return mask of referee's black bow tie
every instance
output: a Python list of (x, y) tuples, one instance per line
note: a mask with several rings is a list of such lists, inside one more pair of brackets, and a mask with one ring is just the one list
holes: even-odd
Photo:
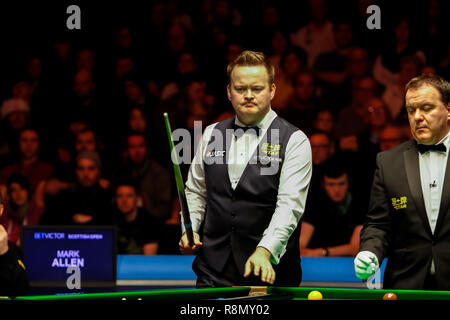
[[(247, 126), (243, 127), (238, 125), (235, 123), (233, 123), (233, 129), (236, 136), (236, 130), (241, 129), (243, 132), (244, 133), (248, 130), (253, 129), (256, 133), (259, 136), (261, 128), (260, 128), (257, 126)], [(240, 135), (239, 136), (240, 138)]]
[(420, 153), (423, 154), (429, 151), (433, 151), (446, 152), (447, 150), (446, 146), (442, 143), (440, 143), (436, 145), (431, 145), (417, 144), (417, 147)]

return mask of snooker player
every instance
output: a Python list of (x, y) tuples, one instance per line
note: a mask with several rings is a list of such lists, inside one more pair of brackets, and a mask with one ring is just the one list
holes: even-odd
[(376, 271), (383, 259), (387, 256), (387, 263), (384, 276), (383, 288), (438, 290), (450, 290), (450, 168), (448, 155), (450, 144), (450, 83), (436, 75), (427, 75), (414, 78), (405, 86), (405, 103), (413, 139), (387, 151), (378, 154), (367, 220), (360, 237), (360, 251), (354, 261), (356, 276), (362, 279), (367, 279)]
[[(8, 242), (8, 235), (4, 227), (0, 223), (0, 296), (5, 296), (14, 297), (27, 294), (29, 287), (29, 283), (23, 262), (21, 250), (13, 243)], [(5, 203), (1, 190), (0, 192), (0, 218), (5, 210)]]
[(275, 94), (274, 69), (261, 52), (244, 51), (229, 65), (227, 71), (229, 79), (227, 94), (237, 116), (211, 125), (206, 128), (189, 171), (186, 186), (186, 195), (191, 217), (194, 234), (194, 244), (189, 246), (185, 232), (179, 243), (182, 254), (197, 254), (193, 264), (193, 269), (197, 275), (197, 287), (223, 287), (237, 285), (259, 285), (298, 286), (301, 281), (300, 255), (298, 246), (300, 229), (298, 223), (303, 213), (312, 171), (310, 142), (303, 132), (278, 116), (271, 108), (271, 101)]

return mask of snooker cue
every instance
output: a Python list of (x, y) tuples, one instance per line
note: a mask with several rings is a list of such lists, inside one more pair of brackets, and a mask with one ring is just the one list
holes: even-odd
[(170, 125), (168, 114), (163, 113), (170, 148), (171, 156), (175, 177), (178, 196), (180, 203), (184, 224), (189, 245), (191, 246), (194, 244), (193, 235), (192, 225), (188, 206), (183, 182), (179, 164), (178, 158), (175, 152), (174, 147), (172, 136), (172, 131)]

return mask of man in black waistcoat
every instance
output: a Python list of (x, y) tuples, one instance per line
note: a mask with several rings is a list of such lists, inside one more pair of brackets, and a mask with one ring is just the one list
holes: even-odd
[(192, 267), (197, 275), (197, 287), (220, 287), (238, 285), (259, 285), (298, 286), (301, 281), (298, 223), (303, 213), (312, 170), (310, 143), (303, 132), (278, 116), (271, 108), (271, 101), (275, 94), (274, 69), (262, 53), (243, 51), (228, 67), (229, 83), (227, 87), (228, 97), (235, 110), (236, 116), (211, 125), (206, 128), (189, 171), (186, 186), (186, 193), (194, 234), (194, 244), (191, 248), (184, 233), (180, 241), (180, 248), (183, 254), (197, 254)]
[(450, 145), (450, 83), (436, 75), (414, 77), (405, 87), (405, 103), (413, 139), (387, 151), (378, 154), (367, 220), (361, 232), (360, 251), (355, 259), (355, 272), (360, 279), (367, 279), (377, 270), (383, 259), (387, 258), (383, 284), (384, 288), (403, 289), (450, 290), (450, 166), (448, 154)]

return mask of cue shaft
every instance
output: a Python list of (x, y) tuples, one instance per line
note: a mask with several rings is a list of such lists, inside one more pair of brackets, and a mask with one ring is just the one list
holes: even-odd
[(178, 196), (180, 203), (182, 215), (188, 241), (188, 242), (191, 247), (194, 243), (192, 225), (189, 210), (185, 193), (184, 185), (177, 155), (175, 151), (172, 135), (172, 132), (169, 120), (168, 113), (163, 114), (170, 147), (171, 156), (175, 177)]

